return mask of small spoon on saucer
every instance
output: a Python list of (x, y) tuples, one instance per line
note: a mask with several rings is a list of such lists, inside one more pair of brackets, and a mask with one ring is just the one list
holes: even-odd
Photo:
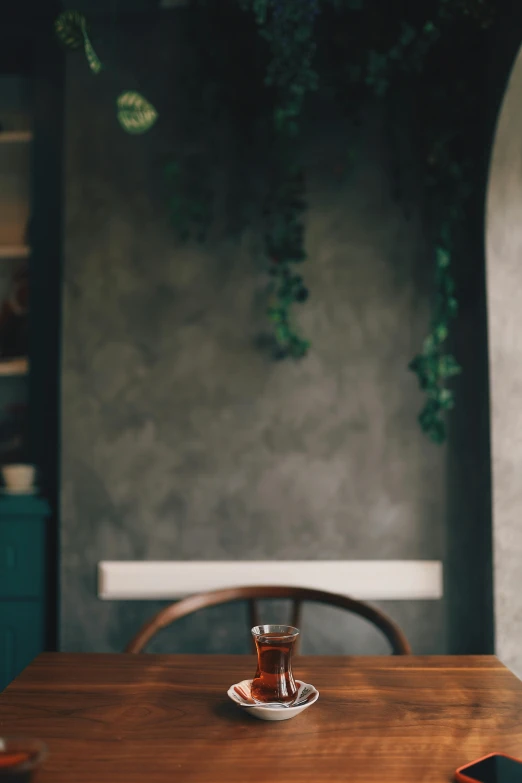
[(234, 686), (234, 690), (238, 696), (242, 699), (243, 702), (250, 706), (272, 707), (287, 708), (299, 706), (307, 702), (310, 695), (312, 693), (310, 689), (304, 688), (301, 692), (297, 694), (295, 699), (291, 702), (286, 703), (278, 702), (263, 702), (261, 703), (256, 701), (250, 696), (239, 686)]
[(250, 696), (241, 688), (235, 685), (234, 690), (244, 703), (250, 706), (273, 707), (285, 707), (288, 705), (278, 702), (263, 702), (261, 703), (256, 701)]

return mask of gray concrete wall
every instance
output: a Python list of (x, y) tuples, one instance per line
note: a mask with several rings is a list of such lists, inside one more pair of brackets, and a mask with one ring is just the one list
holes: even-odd
[[(119, 650), (155, 606), (137, 603), (100, 603), (96, 597), (96, 564), (100, 559), (441, 558), (444, 552), (445, 502), (445, 451), (428, 443), (418, 429), (416, 414), (423, 401), (406, 366), (426, 333), (430, 267), (417, 213), (408, 216), (394, 199), (387, 167), (387, 130), (382, 112), (370, 112), (361, 134), (364, 139), (353, 174), (340, 184), (320, 175), (330, 163), (331, 136), (317, 148), (310, 174), (308, 245), (310, 259), (303, 268), (312, 296), (299, 315), (303, 330), (313, 338), (313, 350), (305, 361), (273, 363), (255, 349), (254, 341), (265, 325), (256, 233), (247, 231), (236, 240), (214, 238), (205, 246), (179, 245), (170, 227), (161, 186), (160, 160), (171, 147), (170, 131), (181, 108), (173, 98), (183, 71), (172, 66), (172, 58), (182, 57), (183, 40), (164, 26), (154, 31), (125, 33), (118, 57), (118, 77), (124, 86), (134, 86), (132, 74), (140, 72), (140, 87), (163, 111), (163, 121), (145, 137), (126, 137), (117, 125), (112, 108), (115, 81), (92, 78), (80, 57), (70, 56), (67, 68), (67, 135), (62, 416), (61, 646), (70, 650)], [(168, 641), (169, 649), (238, 650), (244, 639), (240, 607), (222, 628), (223, 610), (188, 621)], [(445, 651), (444, 603), (391, 603), (385, 607), (402, 625), (417, 652)], [(310, 615), (309, 650), (381, 651), (373, 635), (328, 613)], [(155, 74), (168, 72), (170, 81), (161, 87)], [(221, 630), (209, 639), (209, 621)]]
[(522, 677), (522, 363), (521, 359), (522, 333), (522, 81), (522, 51), (516, 59), (500, 113), (494, 145), (487, 198), (487, 255), (489, 342), (491, 374), (494, 566), (496, 650), (502, 660)]

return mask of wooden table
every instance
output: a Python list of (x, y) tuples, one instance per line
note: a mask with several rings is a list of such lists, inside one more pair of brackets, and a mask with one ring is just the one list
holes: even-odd
[(280, 723), (260, 722), (248, 716), (226, 698), (226, 687), (254, 672), (252, 657), (234, 656), (76, 655), (51, 653), (40, 656), (0, 697), (0, 734), (39, 736), (47, 742), (50, 752), (38, 783), (226, 783), (384, 783), (447, 783), (458, 766), (494, 750), (522, 757), (522, 684), (495, 657), (298, 657), (295, 668), (299, 677), (318, 686), (320, 701), (293, 720)]

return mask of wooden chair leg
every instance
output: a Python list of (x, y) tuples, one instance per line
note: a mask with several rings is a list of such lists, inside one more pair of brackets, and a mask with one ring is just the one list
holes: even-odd
[(294, 600), (293, 605), (291, 619), (291, 625), (294, 627), (299, 628), (301, 620), (301, 614), (302, 602), (298, 600)]
[[(258, 611), (257, 602), (253, 599), (248, 600), (249, 611), (249, 615), (250, 629), (254, 627), (259, 625), (259, 615)], [(255, 643), (252, 637), (251, 638), (252, 651), (256, 654), (256, 648)]]
[[(294, 600), (292, 604), (291, 624), (293, 627), (300, 628), (302, 602), (298, 600)], [(299, 652), (300, 644), (300, 638), (299, 636), (295, 644), (294, 652), (297, 653)]]

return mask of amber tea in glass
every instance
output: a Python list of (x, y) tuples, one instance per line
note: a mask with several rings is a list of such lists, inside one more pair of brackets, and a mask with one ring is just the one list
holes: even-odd
[(297, 695), (297, 688), (292, 671), (292, 658), (296, 642), (299, 635), (299, 630), (291, 626), (279, 625), (263, 625), (254, 627), (252, 631), (256, 646), (258, 659), (256, 673), (251, 686), (251, 695), (254, 700), (261, 703), (274, 702), (287, 703), (292, 701)]

